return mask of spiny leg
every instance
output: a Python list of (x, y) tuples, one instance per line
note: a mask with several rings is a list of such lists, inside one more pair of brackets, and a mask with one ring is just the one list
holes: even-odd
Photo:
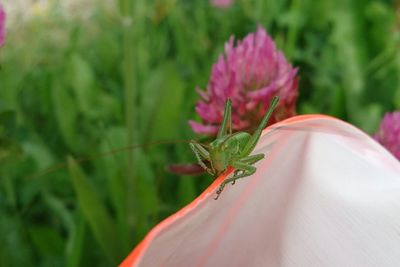
[(231, 106), (231, 100), (228, 98), (226, 101), (225, 106), (223, 120), (221, 124), (221, 126), (218, 132), (217, 138), (223, 137), (224, 135), (228, 134), (232, 134), (232, 125)]
[(211, 175), (215, 175), (214, 174), (213, 170), (207, 167), (202, 160), (202, 158), (206, 159), (206, 160), (210, 161), (210, 159), (209, 152), (199, 144), (194, 142), (190, 142), (189, 145), (195, 155), (199, 165), (204, 169)]
[(270, 117), (272, 114), (277, 104), (278, 104), (279, 98), (278, 96), (275, 96), (272, 100), (268, 110), (264, 116), (261, 122), (243, 149), (240, 155), (241, 159), (249, 155), (253, 150), (258, 142), (259, 139), (263, 130), (266, 126)]
[(238, 179), (246, 177), (251, 175), (255, 173), (256, 172), (256, 168), (254, 166), (238, 161), (239, 162), (232, 163), (232, 167), (236, 168), (234, 169), (242, 170), (243, 172), (239, 174), (234, 175), (232, 178), (226, 179), (222, 182), (219, 188), (216, 193), (218, 195), (213, 199), (217, 200), (222, 192), (226, 184), (236, 181)]
[(249, 156), (243, 158), (238, 161), (242, 162), (240, 163), (253, 164), (264, 158), (266, 156), (263, 154), (257, 154)]
[[(245, 163), (251, 165), (264, 158), (266, 156), (263, 154), (256, 154), (254, 155), (248, 156), (239, 160), (240, 162)], [(235, 170), (233, 178), (234, 177), (236, 177), (240, 172), (244, 172), (244, 170), (238, 169), (239, 170)], [(236, 179), (232, 181), (232, 185), (234, 185), (236, 180)]]

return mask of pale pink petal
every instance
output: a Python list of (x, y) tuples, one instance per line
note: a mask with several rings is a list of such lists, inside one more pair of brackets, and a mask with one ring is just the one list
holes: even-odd
[[(194, 201), (156, 226), (124, 261), (122, 267), (138, 266), (244, 266), (248, 267), (269, 266), (295, 267), (300, 266), (398, 266), (400, 259), (400, 163), (380, 145), (361, 131), (346, 123), (326, 116), (310, 115), (291, 118), (265, 130), (254, 152), (266, 154), (265, 158), (256, 164), (256, 174), (237, 181), (235, 185), (228, 185), (216, 202), (214, 198), (219, 185), (227, 175), (220, 177)], [(284, 127), (303, 129), (311, 131), (289, 131)], [(229, 176), (233, 170), (228, 170)]]

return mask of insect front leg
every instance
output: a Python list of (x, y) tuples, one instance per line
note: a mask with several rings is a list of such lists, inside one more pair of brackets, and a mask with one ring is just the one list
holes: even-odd
[(203, 147), (199, 144), (195, 142), (190, 142), (189, 145), (195, 155), (199, 165), (209, 173), (209, 174), (214, 176), (215, 175), (215, 171), (212, 169), (211, 169), (205, 165), (202, 159), (209, 160), (207, 161), (211, 162), (210, 159), (209, 152)]
[[(237, 170), (241, 171), (239, 174), (238, 172), (232, 177), (224, 180), (221, 184), (219, 188), (216, 193), (217, 195), (214, 200), (217, 200), (222, 192), (224, 188), (228, 183), (236, 181), (238, 179), (246, 177), (251, 175), (255, 173), (256, 172), (256, 168), (250, 164), (239, 161), (232, 163), (232, 167), (233, 167)], [(254, 156), (258, 156), (258, 157), (251, 159), (250, 160), (250, 161), (255, 160), (257, 161), (263, 158), (265, 156), (262, 154), (254, 155)]]

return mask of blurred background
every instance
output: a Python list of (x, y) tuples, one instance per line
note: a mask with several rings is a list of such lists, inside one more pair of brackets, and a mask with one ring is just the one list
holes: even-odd
[(193, 200), (214, 179), (205, 175), (196, 177), (172, 175), (165, 170), (169, 164), (196, 161), (186, 143), (148, 145), (138, 149), (125, 148), (131, 144), (145, 144), (161, 140), (198, 138), (187, 124), (189, 119), (198, 119), (194, 107), (199, 98), (195, 86), (206, 87), (212, 65), (223, 51), (223, 45), (231, 35), (241, 38), (263, 25), (292, 64), (298, 67), (300, 80), (297, 114), (322, 113), (336, 116), (353, 124), (370, 134), (376, 131), (383, 114), (400, 108), (400, 1), (346, 0), (237, 0), (225, 8), (213, 6), (208, 0), (94, 0), (88, 1), (68, 0), (2, 0), (7, 16), (7, 39), (0, 51), (0, 266), (112, 266), (120, 263), (155, 224)]

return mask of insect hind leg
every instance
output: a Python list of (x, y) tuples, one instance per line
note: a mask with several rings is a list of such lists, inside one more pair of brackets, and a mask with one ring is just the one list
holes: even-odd
[[(222, 192), (227, 183), (233, 183), (238, 179), (240, 179), (251, 175), (255, 173), (257, 169), (253, 166), (243, 162), (238, 161), (232, 164), (232, 168), (233, 167), (238, 170), (236, 171), (241, 171), (240, 173), (235, 171), (235, 173), (233, 177), (224, 180), (221, 184), (219, 188), (216, 193), (218, 195), (213, 199), (217, 200)], [(253, 156), (258, 156), (251, 159), (251, 160), (255, 160), (257, 161), (261, 159), (260, 155), (264, 156), (263, 154), (259, 154), (259, 155), (255, 155)]]
[(240, 162), (248, 164), (253, 164), (264, 158), (266, 156), (263, 154), (257, 154), (249, 156), (248, 156), (241, 159), (240, 158)]
[[(241, 159), (240, 162), (245, 163), (251, 165), (264, 158), (266, 156), (263, 154), (257, 154), (249, 156)], [(245, 172), (245, 170), (241, 169), (236, 169), (234, 173), (234, 177), (237, 177)], [(234, 185), (236, 180), (236, 179), (232, 181), (232, 185)], [(237, 178), (238, 179), (241, 177)], [(243, 178), (242, 176), (241, 178)]]

